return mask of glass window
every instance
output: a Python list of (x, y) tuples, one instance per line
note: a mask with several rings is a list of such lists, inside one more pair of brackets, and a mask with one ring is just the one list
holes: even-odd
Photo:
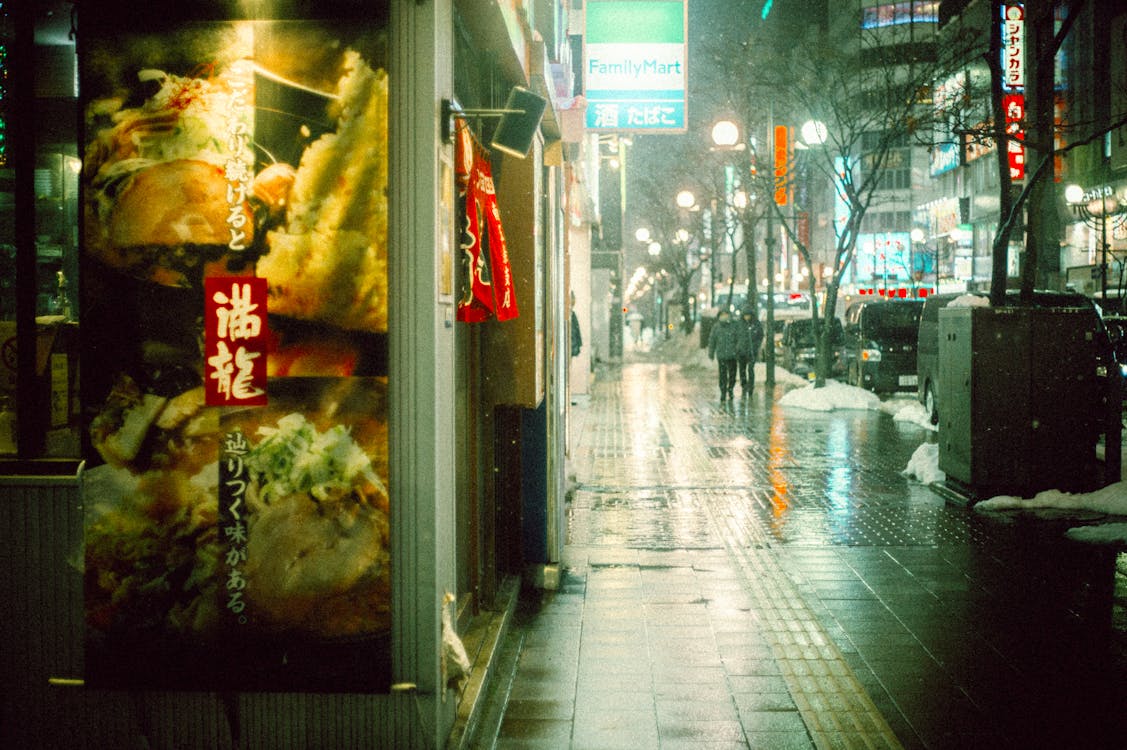
[[(79, 456), (77, 296), (78, 284), (78, 189), (76, 55), (70, 24), (70, 2), (37, 3), (33, 12), (11, 9), (12, 4), (0, 4), (0, 335), (4, 364), (0, 385), (0, 453), (24, 458)], [(21, 224), (23, 210), (33, 211), (33, 222)], [(34, 40), (30, 55), (16, 51), (28, 48), (20, 39)], [(20, 333), (34, 346), (19, 347)], [(18, 128), (13, 128), (12, 116), (21, 117)]]

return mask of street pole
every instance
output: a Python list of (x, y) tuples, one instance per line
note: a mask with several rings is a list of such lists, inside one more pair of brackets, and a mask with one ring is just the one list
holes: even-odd
[(935, 294), (939, 294), (940, 280), (940, 256), (939, 239), (936, 237), (935, 244)]
[[(767, 388), (773, 389), (775, 382), (774, 298), (775, 271), (773, 214), (777, 207), (769, 204), (767, 209), (765, 234), (766, 258), (766, 273), (768, 284), (765, 333), (764, 340), (766, 348), (765, 359), (766, 376), (765, 381)], [(770, 144), (772, 181), (777, 170), (775, 147), (775, 128), (772, 101), (769, 105), (768, 128), (766, 143)], [(775, 201), (773, 182), (769, 201)]]
[(774, 280), (775, 274), (774, 249), (773, 208), (768, 208), (766, 220), (766, 273), (768, 284), (768, 292), (766, 302), (765, 351), (766, 385), (771, 389), (775, 384), (774, 305)]
[(1105, 197), (1101, 199), (1101, 239), (1102, 243), (1101, 274), (1101, 284), (1102, 298), (1106, 308), (1107, 292), (1107, 271), (1108, 267), (1107, 262), (1108, 249), (1107, 230), (1107, 201)]

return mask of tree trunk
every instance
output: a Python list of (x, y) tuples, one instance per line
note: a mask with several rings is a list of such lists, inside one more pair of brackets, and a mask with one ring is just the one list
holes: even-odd
[[(1027, 80), (1026, 165), (1039, 164), (1044, 157), (1051, 159), (1054, 146), (1054, 21), (1053, 4), (1027, 4), (1029, 42), (1026, 48), (1037, 52), (1027, 56)], [(1027, 216), (1026, 257), (1021, 279), (1021, 295), (1023, 302), (1032, 302), (1033, 290), (1040, 284), (1048, 288), (1058, 288), (1060, 269), (1059, 232), (1053, 164), (1049, 164), (1046, 176), (1030, 185)]]

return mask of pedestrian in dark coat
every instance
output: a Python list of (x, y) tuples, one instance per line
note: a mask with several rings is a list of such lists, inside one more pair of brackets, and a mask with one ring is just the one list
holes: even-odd
[(742, 396), (750, 395), (754, 389), (754, 367), (763, 339), (764, 333), (762, 325), (750, 308), (745, 308), (741, 314), (741, 320), (735, 324), (747, 328), (746, 347), (738, 353), (738, 370)]
[(732, 321), (730, 313), (723, 309), (718, 315), (717, 320), (710, 332), (708, 347), (709, 359), (717, 359), (719, 370), (719, 384), (722, 402), (732, 399), (738, 364), (739, 351), (749, 348), (747, 327)]

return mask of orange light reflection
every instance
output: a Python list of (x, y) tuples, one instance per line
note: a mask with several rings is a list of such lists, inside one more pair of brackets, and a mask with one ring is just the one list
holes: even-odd
[(793, 455), (787, 443), (784, 422), (776, 412), (778, 407), (773, 410), (771, 428), (768, 449), (768, 476), (773, 492), (770, 500), (772, 507), (773, 518), (780, 519), (790, 507), (789, 486), (783, 468)]

